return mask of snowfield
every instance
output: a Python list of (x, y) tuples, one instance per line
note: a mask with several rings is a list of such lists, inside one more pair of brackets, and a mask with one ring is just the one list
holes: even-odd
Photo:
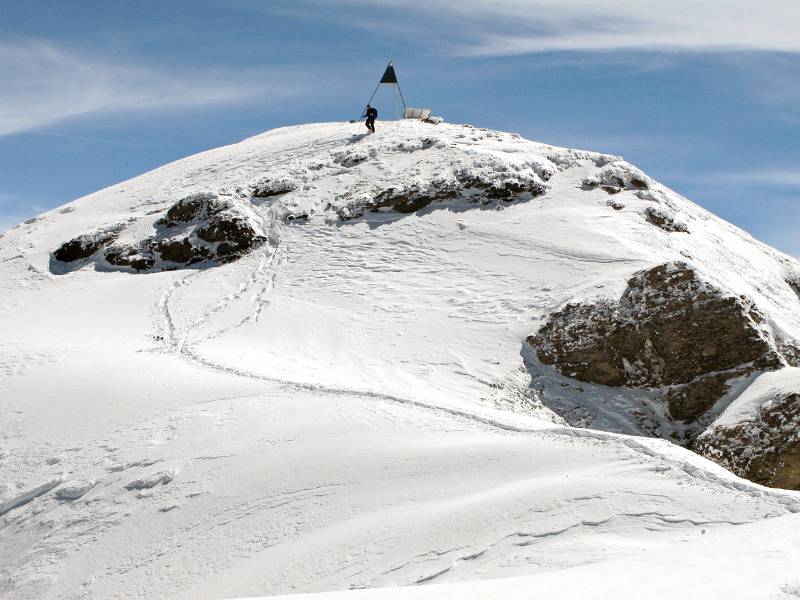
[[(572, 427), (553, 410), (574, 401), (569, 382), (532, 361), (525, 339), (569, 301), (621, 296), (632, 273), (670, 261), (687, 261), (710, 282), (753, 299), (765, 314), (764, 335), (800, 340), (800, 302), (791, 282), (800, 282), (800, 266), (794, 261), (662, 186), (617, 157), (542, 145), (510, 134), (462, 126), (405, 121), (380, 123), (375, 136), (361, 136), (361, 125), (334, 123), (283, 128), (173, 163), (48, 212), (0, 236), (0, 596), (11, 598), (233, 598), (333, 591), (322, 598), (717, 598), (800, 598), (800, 493), (761, 487), (667, 440), (640, 437), (618, 408), (647, 401), (646, 393), (614, 393), (597, 385), (595, 430)], [(253, 249), (232, 261), (212, 259), (220, 244), (201, 240), (202, 260), (174, 265), (161, 254), (142, 272), (109, 261), (104, 249), (66, 265), (52, 253), (71, 239), (113, 232), (105, 242), (146, 254), (174, 231), (160, 221), (175, 202), (196, 194), (213, 194), (256, 233)], [(799, 391), (798, 369), (786, 368), (749, 379), (720, 413), (727, 424), (755, 412), (774, 389)], [(565, 392), (548, 406), (531, 382), (533, 368)], [(207, 222), (186, 224), (196, 241)]]

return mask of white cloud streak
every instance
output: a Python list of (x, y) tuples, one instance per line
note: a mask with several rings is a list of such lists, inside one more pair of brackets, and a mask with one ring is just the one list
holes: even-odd
[[(411, 3), (392, 0), (337, 0), (341, 7), (358, 6), (372, 31), (379, 28), (388, 34), (413, 39), (423, 34), (429, 43), (451, 54), (476, 57), (503, 56), (554, 51), (608, 51), (631, 50), (692, 51), (748, 50), (753, 51), (800, 52), (800, 2), (792, 0), (615, 0), (428, 0), (423, 3)], [(440, 46), (443, 38), (453, 41), (446, 47)]]
[(711, 180), (724, 184), (777, 188), (789, 188), (800, 189), (800, 167), (796, 168), (764, 168), (747, 171), (710, 175)]
[[(129, 110), (184, 109), (241, 101), (258, 96), (269, 98), (288, 97), (299, 91), (294, 83), (277, 73), (180, 69), (170, 69), (149, 67), (133, 62), (82, 53), (40, 40), (21, 39), (0, 42), (0, 79), (3, 83), (0, 95), (0, 136), (47, 126), (75, 116)], [(269, 81), (279, 81), (280, 85), (269, 86)]]

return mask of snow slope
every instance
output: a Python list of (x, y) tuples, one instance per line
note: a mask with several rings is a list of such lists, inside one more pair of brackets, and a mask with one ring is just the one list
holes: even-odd
[(800, 517), (793, 515), (713, 533), (631, 558), (604, 561), (568, 569), (512, 578), (409, 588), (394, 588), (281, 596), (282, 600), (422, 600), (448, 598), (463, 600), (502, 598), (506, 600), (526, 600), (530, 598), (580, 598), (589, 597), (599, 600), (637, 600), (646, 596), (663, 600), (680, 600), (688, 598), (726, 598), (732, 600), (750, 600), (757, 598), (776, 600), (791, 600), (800, 596), (800, 578), (796, 571), (800, 553)]
[[(285, 128), (191, 157), (67, 204), (0, 236), (0, 415), (0, 593), (12, 598), (235, 597), (549, 574), (547, 581), (565, 581), (577, 567), (618, 559), (644, 565), (661, 548), (680, 564), (679, 543), (722, 531), (770, 531), (771, 519), (800, 511), (800, 495), (756, 486), (669, 442), (571, 428), (538, 400), (523, 361), (524, 340), (555, 310), (570, 300), (621, 293), (631, 273), (666, 261), (688, 260), (718, 285), (755, 298), (775, 332), (800, 340), (800, 308), (787, 279), (797, 263), (650, 180), (649, 191), (624, 191), (611, 197), (600, 188), (586, 190), (583, 182), (613, 167), (646, 178), (619, 158), (541, 145), (509, 134), (464, 126), (395, 122), (366, 138), (351, 124), (334, 123)], [(141, 241), (176, 200), (201, 191), (217, 194), (251, 211), (269, 242), (234, 263), (140, 274), (111, 269), (99, 258), (68, 272), (54, 268), (51, 252), (73, 237), (106, 227), (118, 227), (121, 241)], [(363, 203), (388, 190), (442, 189), (464, 178), (475, 181), (490, 178), (541, 186), (547, 193), (514, 201), (450, 199), (408, 214), (363, 211)], [(654, 204), (685, 225), (689, 233), (662, 232), (643, 217)], [(749, 550), (744, 535), (732, 538), (757, 565), (767, 558)], [(748, 579), (756, 587), (772, 572), (767, 564)], [(708, 550), (692, 542), (685, 564)]]

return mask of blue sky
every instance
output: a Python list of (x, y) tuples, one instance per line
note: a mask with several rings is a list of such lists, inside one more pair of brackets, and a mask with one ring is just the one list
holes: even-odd
[[(289, 2), (242, 0), (164, 0), (55, 2), (0, 0), (0, 231), (32, 215), (183, 156), (287, 124), (355, 118), (388, 60), (394, 60), (408, 104), (430, 106), (449, 121), (513, 131), (538, 141), (621, 154), (659, 180), (772, 245), (800, 257), (800, 13), (800, 2), (740, 0), (428, 0), (422, 4), (387, 0), (296, 0)], [(386, 97), (378, 106), (384, 115), (392, 111)]]

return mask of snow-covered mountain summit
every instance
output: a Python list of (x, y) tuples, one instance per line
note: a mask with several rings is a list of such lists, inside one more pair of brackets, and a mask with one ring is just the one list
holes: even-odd
[(4, 398), (4, 435), (0, 466), (1, 590), (17, 597), (141, 596), (215, 597), (510, 576), (632, 555), (727, 526), (800, 511), (800, 496), (751, 484), (662, 437), (690, 447), (759, 483), (800, 489), (797, 379), (800, 338), (800, 265), (654, 181), (619, 157), (536, 144), (511, 134), (463, 126), (404, 121), (384, 123), (373, 136), (361, 135), (353, 124), (332, 123), (283, 128), (173, 163), (46, 213), (0, 236), (1, 391)]

